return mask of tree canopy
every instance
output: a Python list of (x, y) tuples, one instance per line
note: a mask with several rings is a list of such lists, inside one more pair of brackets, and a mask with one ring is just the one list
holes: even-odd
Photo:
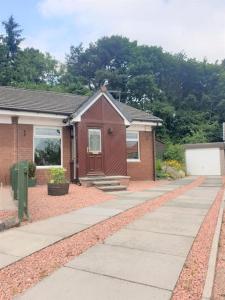
[(63, 65), (47, 53), (43, 53), (36, 49), (30, 48), (21, 49), (21, 43), (23, 39), (20, 27), (12, 16), (6, 21), (2, 22), (6, 32), (0, 39), (0, 84), (59, 91), (87, 95), (101, 86), (104, 82), (108, 83), (108, 88), (116, 98), (120, 94), (121, 101), (143, 110), (150, 112), (163, 119), (163, 125), (157, 131), (157, 136), (163, 141), (175, 143), (191, 143), (220, 141), (222, 137), (222, 123), (225, 119), (225, 60), (220, 63), (210, 63), (206, 60), (200, 61), (186, 57), (184, 53), (171, 54), (156, 46), (138, 45), (137, 41), (130, 41), (127, 37), (118, 36), (104, 37), (92, 43), (86, 48), (81, 44), (70, 48)]

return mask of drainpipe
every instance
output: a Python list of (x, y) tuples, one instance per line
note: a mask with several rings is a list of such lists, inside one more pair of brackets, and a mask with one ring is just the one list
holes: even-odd
[(156, 181), (156, 158), (155, 143), (155, 129), (156, 128), (152, 127), (152, 132), (153, 148), (153, 180)]
[(19, 157), (19, 152), (18, 154), (19, 148), (18, 150), (19, 146), (18, 133), (19, 130), (18, 125), (18, 116), (12, 116), (11, 118), (12, 124), (14, 128), (14, 163), (18, 163)]
[(73, 139), (74, 147), (74, 152), (73, 156), (75, 157), (73, 157), (74, 163), (74, 182), (79, 185), (81, 185), (79, 180), (78, 167), (78, 136), (77, 123), (74, 123), (73, 126), (73, 131), (74, 141)]

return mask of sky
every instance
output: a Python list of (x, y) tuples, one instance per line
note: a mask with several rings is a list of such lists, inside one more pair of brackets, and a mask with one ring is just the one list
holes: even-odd
[[(173, 53), (184, 52), (188, 57), (202, 60), (206, 57), (211, 63), (225, 58), (225, 0), (0, 0), (0, 21), (4, 21), (12, 14), (23, 29), (23, 35), (25, 38), (22, 47), (34, 47), (40, 49), (41, 51), (48, 52), (61, 61), (63, 61), (66, 53), (68, 54), (71, 45), (77, 46), (82, 42), (86, 47), (91, 42), (95, 41), (103, 36), (109, 36), (113, 34), (117, 34), (125, 36), (133, 40), (137, 40), (139, 44), (160, 46), (166, 51)], [(0, 24), (0, 33), (4, 33), (3, 28)]]

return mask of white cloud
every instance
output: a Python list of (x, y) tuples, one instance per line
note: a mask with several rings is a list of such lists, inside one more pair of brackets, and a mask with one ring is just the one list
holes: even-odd
[(127, 0), (40, 0), (38, 7), (42, 15), (47, 18), (58, 18), (59, 20), (69, 17), (74, 19), (74, 26), (82, 37), (82, 41), (85, 43), (95, 40), (103, 35), (120, 34), (136, 40), (140, 43), (162, 46), (166, 50), (172, 52), (177, 52), (184, 51), (188, 56), (195, 57), (202, 60), (205, 56), (211, 61), (225, 57), (225, 1), (221, 0)]

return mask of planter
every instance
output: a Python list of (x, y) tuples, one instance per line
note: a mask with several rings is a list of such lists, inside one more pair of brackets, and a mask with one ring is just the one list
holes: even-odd
[(36, 186), (36, 178), (28, 178), (28, 187), (32, 187)]
[(48, 195), (56, 196), (60, 196), (63, 195), (68, 194), (69, 188), (69, 183), (56, 184), (52, 183), (48, 183)]

